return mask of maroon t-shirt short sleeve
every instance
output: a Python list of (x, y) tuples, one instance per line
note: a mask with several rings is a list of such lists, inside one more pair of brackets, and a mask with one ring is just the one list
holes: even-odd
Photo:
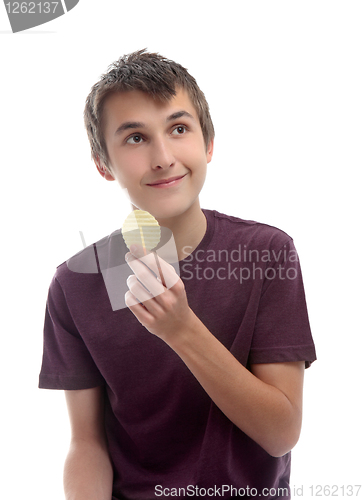
[(307, 311), (301, 271), (296, 250), (291, 239), (275, 254), (265, 271), (265, 282), (262, 288), (250, 351), (250, 363), (282, 362), (297, 360), (305, 360), (307, 368), (315, 358), (315, 353), (312, 349), (311, 336)]
[[(72, 318), (65, 295), (58, 280), (55, 275), (49, 289), (45, 315), (44, 336), (44, 348), (42, 370), (40, 381), (41, 386), (52, 389), (63, 389), (67, 390), (91, 388), (103, 383), (103, 379)], [(86, 314), (87, 305), (85, 303), (83, 314)], [(71, 296), (67, 299), (72, 300)]]
[[(206, 492), (229, 486), (223, 493), (223, 498), (232, 498), (244, 488), (256, 488), (259, 495), (266, 488), (288, 488), (291, 454), (278, 458), (272, 457), (231, 422), (212, 401), (186, 366), (169, 346), (146, 330), (123, 304), (127, 276), (132, 273), (123, 259), (127, 251), (119, 230), (112, 235), (79, 253), (71, 264), (64, 263), (58, 267), (50, 286), (45, 316), (43, 361), (39, 381), (39, 387), (54, 389), (83, 389), (103, 385), (106, 397), (105, 422), (110, 454), (114, 469), (113, 499), (147, 500), (165, 497), (160, 492), (181, 498), (196, 495), (197, 488), (204, 488)], [(307, 367), (317, 358), (310, 330), (299, 260), (291, 237), (274, 227), (221, 214), (215, 211), (203, 210), (207, 220), (207, 231), (199, 246), (179, 266), (190, 306), (214, 336), (247, 368), (256, 363), (304, 361)], [(288, 494), (282, 495), (263, 498), (291, 498)]]

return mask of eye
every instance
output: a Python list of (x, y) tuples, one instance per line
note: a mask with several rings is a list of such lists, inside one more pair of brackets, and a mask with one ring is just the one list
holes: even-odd
[(176, 126), (172, 132), (173, 135), (181, 135), (185, 133), (187, 129), (184, 125), (178, 125), (177, 128)]
[(136, 134), (131, 136), (125, 141), (129, 144), (138, 144), (142, 142), (143, 140), (142, 136), (138, 134)]

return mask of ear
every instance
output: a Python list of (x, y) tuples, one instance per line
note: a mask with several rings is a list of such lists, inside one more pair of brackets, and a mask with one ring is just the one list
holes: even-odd
[(99, 158), (100, 157), (95, 157), (94, 160), (96, 167), (98, 171), (102, 177), (109, 181), (114, 181), (115, 179), (110, 171), (104, 165)]
[(207, 150), (207, 163), (209, 163), (212, 159), (214, 147), (214, 139), (211, 139), (211, 140), (208, 145)]

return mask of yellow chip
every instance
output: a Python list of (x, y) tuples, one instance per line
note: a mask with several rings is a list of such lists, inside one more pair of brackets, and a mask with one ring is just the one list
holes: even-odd
[(130, 249), (131, 245), (137, 245), (142, 246), (145, 252), (150, 251), (158, 245), (161, 236), (160, 227), (156, 219), (151, 214), (146, 211), (138, 210), (133, 210), (125, 220), (121, 230), (123, 237), (128, 248)]

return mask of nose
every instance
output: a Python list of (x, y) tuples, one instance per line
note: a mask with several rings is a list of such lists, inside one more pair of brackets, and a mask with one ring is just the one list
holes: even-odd
[(175, 165), (175, 159), (174, 157), (169, 143), (166, 138), (157, 138), (153, 143), (151, 153), (151, 168), (155, 170), (166, 169)]

